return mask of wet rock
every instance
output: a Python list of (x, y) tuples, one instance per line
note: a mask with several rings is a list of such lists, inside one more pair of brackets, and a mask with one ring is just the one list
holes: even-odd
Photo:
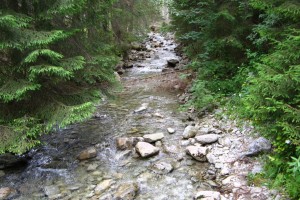
[(95, 147), (91, 147), (83, 151), (78, 155), (77, 159), (80, 160), (85, 160), (93, 158), (97, 156), (97, 151)]
[(96, 195), (100, 195), (101, 194), (106, 190), (112, 186), (115, 182), (111, 179), (108, 179), (103, 181), (97, 185), (94, 191)]
[(261, 137), (257, 139), (252, 142), (249, 146), (248, 151), (245, 155), (248, 156), (254, 156), (262, 152), (267, 152), (271, 150), (271, 145), (270, 141), (265, 138)]
[(148, 103), (144, 103), (140, 106), (142, 107), (140, 107), (133, 112), (136, 113), (137, 113), (147, 110), (149, 105)]
[(13, 189), (8, 187), (3, 187), (5, 188), (0, 188), (0, 200), (3, 200), (9, 197), (11, 194), (17, 192)]
[(203, 135), (197, 136), (195, 137), (196, 141), (200, 143), (201, 144), (209, 144), (213, 143), (217, 141), (219, 137), (219, 135), (215, 134), (205, 134), (207, 135)]
[(206, 154), (207, 156), (208, 149), (206, 147), (194, 146), (188, 146), (186, 149), (186, 153), (194, 158), (195, 160), (203, 162), (207, 161)]
[(117, 70), (117, 72), (120, 76), (121, 75), (125, 73), (125, 70), (124, 69), (121, 69)]
[(59, 198), (62, 196), (61, 194), (58, 186), (54, 186), (55, 185), (51, 186), (48, 186), (44, 187), (44, 191), (46, 196), (50, 199), (54, 199)]
[(141, 64), (137, 64), (136, 67), (141, 68), (145, 67), (145, 66)]
[(144, 158), (152, 156), (158, 154), (160, 150), (159, 149), (159, 148), (154, 146), (149, 143), (143, 142), (138, 142), (135, 148), (136, 148), (136, 150), (141, 156), (142, 157)]
[(190, 125), (186, 127), (183, 133), (183, 137), (184, 139), (188, 139), (194, 137), (196, 135), (197, 131), (197, 129), (193, 126)]
[(156, 163), (152, 166), (152, 170), (157, 173), (160, 174), (167, 174), (173, 171), (173, 168), (172, 164), (165, 162), (161, 162), (161, 161)]
[(134, 64), (130, 62), (125, 62), (123, 68), (127, 69), (132, 68), (133, 68)]
[(139, 189), (138, 185), (135, 183), (128, 183), (124, 184), (121, 184), (123, 185), (119, 186), (114, 196), (114, 199), (117, 200), (133, 200), (137, 194)]
[(123, 137), (119, 137), (121, 138), (116, 138), (116, 143), (117, 149), (122, 150), (124, 150), (131, 147), (132, 145), (132, 143), (129, 138)]
[(164, 138), (164, 134), (162, 133), (156, 133), (154, 134), (148, 134), (143, 136), (143, 137), (146, 143), (147, 142), (152, 143), (163, 139)]
[(177, 59), (169, 59), (168, 61), (167, 59), (168, 67), (176, 67), (176, 63), (177, 65), (179, 62), (179, 60)]
[(28, 164), (28, 160), (26, 158), (7, 153), (7, 154), (0, 155), (0, 170), (2, 169), (18, 167), (22, 167), (27, 165)]
[(194, 197), (194, 199), (199, 199), (214, 200), (220, 200), (221, 198), (221, 194), (219, 192), (215, 191), (199, 191), (199, 193), (198, 191)]
[(175, 129), (171, 128), (167, 128), (168, 133), (171, 134), (173, 134), (177, 131)]

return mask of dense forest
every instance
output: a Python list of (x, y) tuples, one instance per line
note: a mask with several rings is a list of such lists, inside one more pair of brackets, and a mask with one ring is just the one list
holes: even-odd
[(114, 67), (130, 46), (131, 42), (142, 36), (145, 29), (158, 15), (158, 1), (142, 0), (138, 1), (132, 0), (124, 1), (112, 0), (106, 1), (100, 0), (57, 0), (43, 1), (21, 0), (15, 1), (1, 0), (0, 7), (0, 114), (1, 139), (0, 153), (7, 152), (22, 153), (39, 143), (38, 136), (48, 132), (85, 119), (91, 115), (95, 108), (95, 103), (99, 102), (101, 96), (109, 91), (110, 87), (115, 84)]
[(188, 103), (200, 110), (206, 109), (210, 111), (217, 107), (221, 107), (237, 119), (251, 122), (261, 134), (272, 141), (274, 151), (269, 155), (261, 157), (267, 163), (264, 172), (251, 176), (252, 182), (259, 184), (266, 183), (269, 187), (281, 189), (295, 199), (300, 199), (300, 33), (300, 2), (296, 0), (203, 0), (199, 1), (189, 0), (158, 1), (154, 0), (50, 0), (46, 1), (32, 0), (0, 0), (0, 154), (8, 152), (22, 154), (40, 143), (39, 136), (91, 117), (102, 97), (110, 94), (110, 89), (118, 84), (115, 77), (114, 68), (130, 48), (132, 43), (142, 38), (147, 32), (150, 24), (158, 20), (162, 2), (168, 2), (172, 19), (171, 24), (165, 26), (175, 33), (184, 53), (191, 61), (188, 66), (196, 75), (191, 88), (193, 99)]
[(274, 151), (267, 159), (266, 173), (255, 176), (258, 182), (265, 178), (275, 180), (268, 183), (272, 187), (280, 187), (284, 186), (292, 198), (299, 199), (300, 195), (300, 95), (300, 6), (299, 0), (205, 0), (201, 1), (181, 0), (174, 0), (172, 4), (173, 30), (175, 30), (178, 38), (184, 46), (184, 51), (192, 60), (191, 66), (198, 74), (192, 89), (194, 95), (193, 104), (199, 108), (212, 108), (221, 104), (228, 108), (232, 113), (236, 113), (239, 118), (249, 120), (258, 128), (261, 133), (273, 141)]

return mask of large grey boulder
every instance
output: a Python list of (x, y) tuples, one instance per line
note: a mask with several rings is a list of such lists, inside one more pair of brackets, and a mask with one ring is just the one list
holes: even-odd
[(207, 157), (206, 156), (208, 152), (208, 149), (206, 147), (194, 146), (188, 146), (186, 149), (186, 153), (191, 156), (196, 160), (202, 162), (203, 162), (207, 161)]
[(190, 125), (186, 127), (183, 133), (183, 137), (184, 139), (188, 139), (194, 137), (196, 135), (197, 131), (197, 129), (193, 126)]
[(158, 154), (160, 150), (159, 148), (154, 146), (149, 143), (145, 142), (138, 142), (135, 148), (136, 150), (139, 154), (140, 155), (144, 158), (152, 156)]
[(262, 152), (266, 152), (270, 151), (272, 147), (270, 141), (263, 137), (261, 137), (255, 140), (251, 143), (250, 144), (248, 148), (248, 152), (245, 153), (246, 156), (253, 156), (257, 155)]
[(205, 134), (207, 135), (203, 135), (197, 136), (195, 137), (196, 141), (200, 143), (201, 144), (209, 144), (213, 143), (217, 141), (219, 137), (219, 135), (215, 134)]
[(163, 139), (164, 137), (164, 133), (156, 133), (152, 134), (148, 134), (143, 136), (143, 137), (146, 143), (147, 142), (152, 143)]

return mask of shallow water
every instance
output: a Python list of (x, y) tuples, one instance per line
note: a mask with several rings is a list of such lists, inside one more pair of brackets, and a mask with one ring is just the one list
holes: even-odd
[[(99, 118), (94, 118), (82, 123), (71, 126), (54, 134), (43, 136), (43, 146), (30, 152), (31, 159), (28, 167), (14, 171), (6, 171), (6, 176), (1, 178), (0, 187), (9, 187), (17, 189), (18, 193), (11, 199), (49, 199), (45, 194), (45, 186), (57, 186), (59, 193), (58, 199), (99, 199), (93, 193), (95, 185), (106, 179), (112, 179), (115, 183), (101, 195), (113, 194), (118, 186), (124, 183), (138, 183), (139, 191), (135, 199), (153, 199), (157, 200), (178, 199), (176, 200), (191, 199), (198, 188), (210, 188), (211, 186), (203, 181), (203, 171), (208, 168), (208, 164), (197, 162), (185, 155), (185, 147), (181, 145), (182, 138), (181, 136), (185, 126), (183, 120), (186, 116), (178, 110), (179, 106), (176, 95), (176, 91), (159, 90), (163, 83), (157, 78), (144, 81), (144, 77), (159, 75), (169, 59), (174, 58), (180, 59), (176, 56), (174, 49), (176, 45), (172, 39), (168, 39), (157, 33), (148, 34), (153, 41), (148, 41), (146, 44), (152, 57), (135, 62), (145, 67), (135, 67), (127, 71), (123, 78), (124, 91), (118, 93), (115, 99), (105, 100), (98, 108)], [(141, 159), (131, 152), (116, 150), (115, 139), (121, 136), (143, 136), (143, 134), (161, 132), (165, 134), (159, 155), (145, 159)], [(76, 158), (79, 152), (91, 146), (97, 146), (98, 153), (96, 158), (79, 162)], [(169, 163), (175, 168), (172, 172), (164, 174), (154, 169), (152, 165), (161, 161)], [(149, 103), (148, 110), (138, 113), (133, 112), (144, 103)], [(162, 47), (154, 48), (150, 47), (153, 42), (162, 42)], [(168, 127), (176, 129), (176, 133), (171, 135), (167, 131)]]

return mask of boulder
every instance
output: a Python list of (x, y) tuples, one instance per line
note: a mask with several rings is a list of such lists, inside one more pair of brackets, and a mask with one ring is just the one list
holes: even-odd
[(208, 150), (206, 147), (194, 146), (188, 146), (186, 149), (186, 153), (194, 158), (195, 160), (203, 162), (207, 161), (206, 154), (207, 156)]
[(162, 140), (164, 138), (164, 134), (162, 133), (157, 133), (153, 134), (148, 134), (143, 136), (145, 142), (153, 143), (157, 141)]
[(138, 142), (135, 148), (136, 148), (136, 150), (141, 156), (142, 157), (144, 158), (152, 156), (158, 154), (160, 150), (159, 149), (159, 148), (154, 146), (149, 143), (143, 142)]
[(175, 129), (171, 128), (167, 128), (168, 133), (171, 134), (173, 134), (177, 131)]
[(87, 149), (82, 151), (78, 156), (77, 159), (80, 160), (85, 160), (93, 158), (97, 156), (97, 151), (95, 147), (91, 147)]
[(5, 153), (7, 154), (0, 155), (0, 170), (3, 169), (9, 168), (18, 167), (26, 166), (28, 164), (28, 160), (26, 158), (19, 156), (14, 155), (9, 153)]
[(168, 61), (167, 59), (168, 67), (176, 67), (176, 63), (177, 65), (179, 62), (179, 60), (177, 59), (169, 59)]
[(201, 144), (209, 144), (213, 143), (217, 141), (219, 137), (219, 135), (215, 134), (205, 134), (207, 135), (203, 135), (197, 136), (195, 137), (196, 141), (200, 143)]
[(188, 139), (194, 137), (196, 135), (197, 131), (197, 129), (193, 126), (190, 125), (186, 127), (183, 133), (183, 137), (184, 139)]
[(208, 199), (215, 200), (219, 200), (221, 199), (221, 195), (220, 192), (214, 191), (199, 191), (199, 193), (198, 191), (194, 197), (194, 199)]
[(156, 173), (161, 174), (167, 174), (173, 171), (174, 168), (173, 168), (172, 164), (165, 162), (161, 162), (161, 161), (156, 163), (152, 166), (152, 170)]
[(263, 137), (261, 137), (255, 140), (251, 143), (250, 144), (248, 148), (248, 152), (244, 155), (249, 156), (253, 156), (257, 155), (262, 152), (266, 152), (270, 151), (272, 146), (271, 145), (270, 141)]
[(101, 194), (106, 190), (112, 186), (115, 182), (111, 179), (106, 179), (108, 180), (105, 180), (100, 183), (96, 186), (95, 190), (94, 190), (96, 195), (100, 195)]
[(123, 185), (119, 186), (115, 194), (114, 195), (114, 199), (117, 200), (133, 200), (137, 194), (139, 189), (138, 185), (135, 183), (127, 183), (125, 184), (121, 184)]

